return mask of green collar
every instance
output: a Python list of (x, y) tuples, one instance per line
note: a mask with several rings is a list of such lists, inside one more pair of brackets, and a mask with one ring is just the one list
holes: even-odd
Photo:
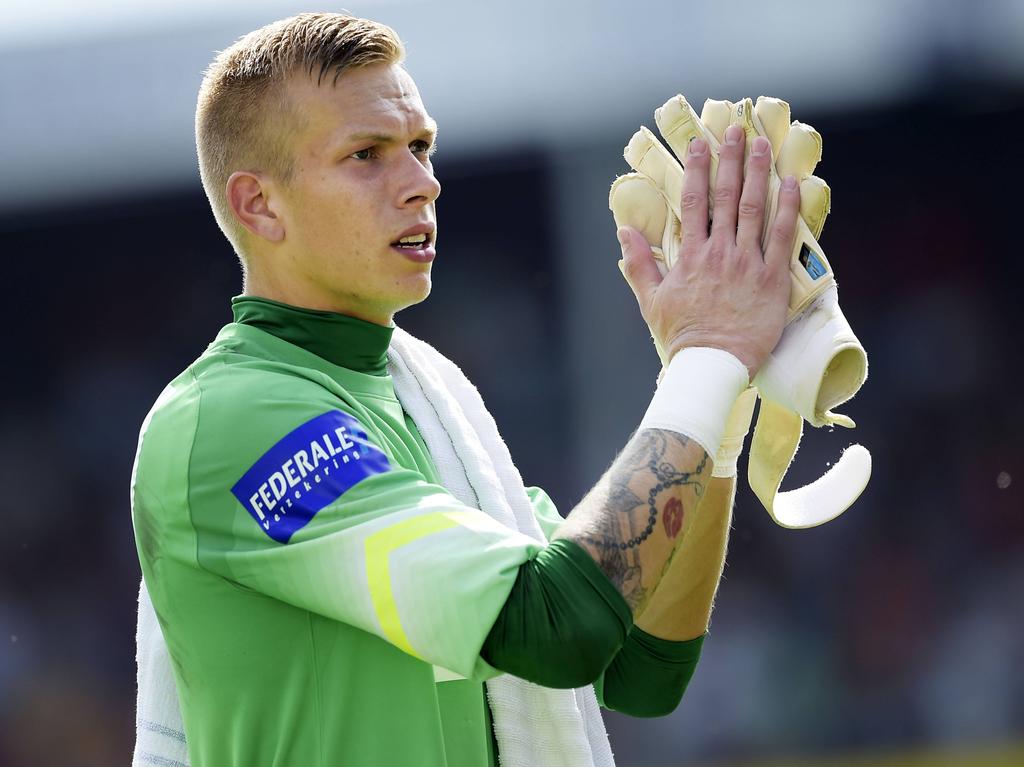
[(249, 296), (237, 296), (231, 300), (234, 322), (255, 327), (291, 344), (298, 346), (338, 366), (364, 373), (380, 376), (386, 375), (387, 352), (394, 328), (379, 325), (338, 313), (291, 306), (264, 298)]

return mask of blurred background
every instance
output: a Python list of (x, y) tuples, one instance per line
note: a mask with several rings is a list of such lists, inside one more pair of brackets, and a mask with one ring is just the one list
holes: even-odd
[[(392, 24), (408, 44), (408, 66), (441, 130), (435, 169), (443, 185), (434, 295), (398, 320), (460, 363), (482, 391), (528, 483), (542, 485), (567, 514), (625, 443), (648, 403), (659, 366), (631, 294), (616, 270), (618, 251), (606, 198), (627, 138), (665, 100), (681, 90), (690, 100), (778, 95), (825, 136), (821, 175), (833, 186), (833, 211), (821, 240), (839, 277), (843, 307), (871, 356), (870, 380), (844, 411), (859, 423), (855, 432), (809, 430), (788, 481), (790, 487), (812, 480), (854, 440), (874, 453), (874, 475), (866, 492), (848, 513), (822, 528), (790, 532), (774, 525), (741, 480), (729, 561), (701, 666), (680, 708), (664, 720), (607, 717), (620, 767), (696, 765), (1024, 765), (1024, 462), (1021, 341), (1020, 126), (1024, 118), (1024, 4), (1018, 0), (785, 0), (731, 3), (353, 0), (347, 10)], [(128, 485), (139, 425), (163, 385), (196, 357), (230, 317), (229, 299), (241, 290), (236, 260), (209, 212), (196, 171), (192, 120), (201, 73), (216, 51), (264, 23), (313, 7), (270, 0), (156, 0), (91, 4), (52, 1), (4, 3), (0, 31), (0, 239), (4, 268), (5, 372), (0, 381), (0, 765), (129, 765), (133, 739), (135, 602), (139, 573), (129, 515)]]

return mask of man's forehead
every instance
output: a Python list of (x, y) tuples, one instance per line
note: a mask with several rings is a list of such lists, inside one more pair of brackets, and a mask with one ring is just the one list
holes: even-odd
[(318, 115), (336, 124), (339, 120), (352, 127), (362, 123), (391, 119), (433, 127), (434, 123), (427, 113), (412, 77), (401, 66), (380, 64), (345, 71), (334, 84), (326, 80), (318, 86), (314, 79), (301, 77), (291, 83), (289, 88), (297, 106), (315, 120)]

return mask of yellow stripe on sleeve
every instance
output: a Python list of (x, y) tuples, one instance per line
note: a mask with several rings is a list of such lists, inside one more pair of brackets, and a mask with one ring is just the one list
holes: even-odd
[(397, 647), (416, 658), (423, 659), (412, 647), (402, 626), (392, 587), (390, 571), (390, 555), (397, 549), (422, 538), (464, 523), (473, 514), (469, 512), (436, 512), (413, 517), (389, 526), (367, 537), (364, 544), (368, 583), (371, 599), (385, 638)]

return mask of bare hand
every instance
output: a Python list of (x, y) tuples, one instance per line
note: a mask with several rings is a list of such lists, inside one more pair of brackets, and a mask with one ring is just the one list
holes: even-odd
[(643, 234), (630, 227), (620, 227), (619, 238), (623, 248), (624, 272), (652, 334), (666, 352), (666, 363), (680, 349), (698, 346), (718, 348), (732, 353), (747, 366), (752, 380), (780, 338), (785, 323), (790, 287), (789, 266), (799, 210), (799, 186), (791, 176), (785, 179), (779, 192), (778, 210), (763, 254), (761, 244), (771, 158), (770, 143), (763, 137), (754, 138), (744, 181), (744, 132), (737, 126), (731, 126), (720, 149), (711, 228), (708, 232), (709, 153), (707, 143), (699, 138), (690, 143), (681, 201), (683, 235), (678, 260), (663, 279)]

